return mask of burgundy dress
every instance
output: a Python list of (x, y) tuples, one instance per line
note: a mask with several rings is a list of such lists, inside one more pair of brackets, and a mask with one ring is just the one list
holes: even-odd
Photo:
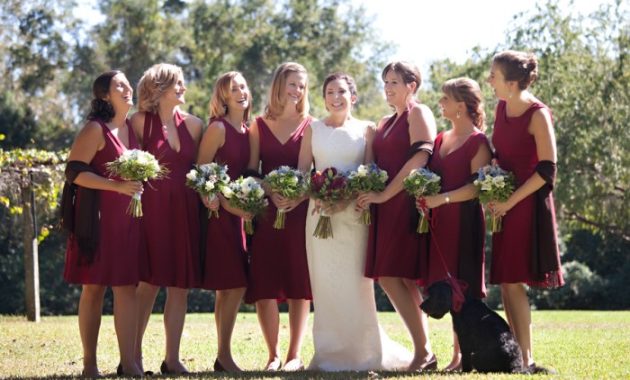
[[(464, 202), (455, 202), (431, 209), (431, 216), (429, 262), (427, 285), (448, 278), (444, 263), (453, 277), (465, 281), (468, 285), (468, 291), (470, 295), (480, 298), (485, 296), (484, 265), (484, 254), (485, 224), (483, 211), (477, 199)], [(479, 150), (480, 146), (484, 145), (489, 148), (488, 140), (482, 132), (476, 131), (458, 149), (442, 157), (445, 152), (440, 152), (444, 133), (438, 134), (428, 168), (441, 177), (441, 193), (457, 190), (471, 182), (471, 162)]]
[[(245, 287), (247, 286), (247, 258), (245, 250), (245, 238), (241, 218), (228, 212), (224, 209), (219, 209), (219, 218), (212, 217), (208, 220), (202, 288), (213, 290), (222, 290)], [(225, 141), (215, 154), (214, 162), (228, 165), (228, 174), (232, 180), (237, 179), (247, 169), (250, 153), (248, 131), (243, 124), (244, 133), (240, 133), (223, 118), (211, 120), (211, 122), (218, 121), (223, 123), (225, 131)]]
[[(563, 281), (561, 271), (554, 272), (541, 281), (534, 279), (530, 265), (533, 252), (534, 231), (533, 224), (535, 205), (535, 192), (522, 200), (506, 213), (502, 221), (502, 232), (493, 234), (491, 278), (491, 283), (495, 284), (508, 283), (525, 283), (531, 286), (546, 287), (561, 285)], [(492, 141), (496, 151), (498, 163), (503, 169), (513, 172), (516, 178), (516, 188), (521, 187), (534, 172), (539, 161), (534, 136), (527, 131), (533, 114), (536, 110), (544, 108), (549, 109), (543, 104), (538, 102), (531, 105), (522, 115), (514, 117), (508, 117), (506, 113), (506, 105), (505, 101), (500, 101), (497, 108)], [(556, 234), (557, 228), (554, 222), (554, 228), (546, 233)], [(553, 197), (550, 204), (553, 208)]]
[[(285, 228), (281, 230), (273, 229), (277, 209), (270, 200), (269, 206), (263, 215), (259, 218), (252, 240), (250, 261), (249, 286), (246, 296), (246, 302), (252, 303), (262, 299), (274, 299), (281, 301), (288, 299), (312, 299), (306, 253), (305, 236), (305, 227), (308, 202), (304, 202), (290, 212), (286, 213)], [(263, 119), (259, 117), (256, 121), (258, 127), (260, 139), (260, 159), (262, 163), (262, 176), (266, 175), (271, 171), (283, 165), (297, 168), (300, 146), (304, 130), (311, 123), (311, 118), (307, 118), (293, 133), (288, 141), (284, 144), (280, 143)]]
[[(127, 214), (127, 209), (131, 200), (129, 196), (113, 191), (100, 190), (99, 195), (99, 245), (94, 255), (94, 261), (90, 264), (79, 265), (79, 250), (77, 242), (71, 235), (67, 242), (64, 278), (68, 283), (83, 284), (91, 284), (107, 286), (115, 286), (136, 285), (139, 280), (139, 258), (142, 247), (141, 218), (135, 218)], [(127, 149), (102, 121), (96, 120), (102, 128), (105, 140), (105, 147), (97, 152), (90, 163), (99, 176), (108, 177), (106, 164), (115, 160)], [(135, 136), (127, 123), (129, 134), (129, 149), (139, 149)], [(118, 176), (112, 179), (121, 180)], [(82, 201), (77, 198), (77, 204)]]
[[(386, 202), (372, 206), (372, 222), (370, 226), (366, 260), (365, 276), (377, 279), (381, 277), (398, 277), (418, 280), (423, 283), (421, 272), (423, 264), (426, 260), (427, 248), (426, 236), (418, 234), (416, 230), (419, 217), (412, 197), (403, 190)], [(386, 136), (384, 134), (396, 119), (396, 115), (392, 116), (381, 128), (377, 130), (373, 140), (373, 151), (376, 165), (388, 173), (389, 181), (393, 179), (409, 159), (410, 139), (409, 131), (408, 113), (406, 110), (398, 119)]]
[(158, 114), (146, 113), (144, 127), (144, 149), (154, 155), (169, 171), (166, 178), (152, 181), (146, 186), (142, 196), (143, 212), (143, 229), (147, 248), (141, 259), (141, 280), (153, 285), (184, 288), (191, 288), (199, 285), (201, 278), (199, 243), (199, 195), (185, 185), (185, 177), (196, 161), (197, 147), (186, 126), (184, 117), (177, 111), (173, 117), (180, 143), (180, 152), (175, 151), (169, 144), (163, 128), (163, 124)]

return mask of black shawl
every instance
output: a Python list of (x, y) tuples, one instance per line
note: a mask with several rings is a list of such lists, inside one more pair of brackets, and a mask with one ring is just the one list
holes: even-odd
[[(71, 161), (66, 164), (65, 175), (66, 179), (63, 190), (61, 204), (61, 226), (69, 233), (71, 238), (76, 240), (79, 250), (79, 265), (92, 263), (94, 260), (94, 256), (99, 244), (99, 191), (79, 186), (73, 183), (79, 173), (86, 172), (96, 173), (94, 169), (89, 165), (80, 161)], [(80, 198), (80, 202), (76, 201)]]
[(551, 281), (548, 286), (557, 287), (562, 285), (561, 276), (556, 275), (560, 270), (559, 250), (557, 240), (557, 228), (553, 200), (551, 195), (556, 177), (556, 163), (547, 160), (538, 162), (535, 170), (546, 182), (540, 189), (535, 192), (535, 200), (533, 224), (532, 228), (533, 232), (533, 239), (531, 261), (531, 271), (536, 281), (545, 282)]

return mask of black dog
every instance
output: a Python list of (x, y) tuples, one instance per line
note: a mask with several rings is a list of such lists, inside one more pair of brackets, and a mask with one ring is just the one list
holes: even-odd
[(523, 367), (522, 352), (506, 321), (480, 300), (468, 297), (459, 312), (452, 311), (452, 291), (450, 285), (445, 282), (439, 282), (430, 286), (428, 290), (429, 296), (420, 307), (431, 317), (439, 319), (450, 311), (452, 317), (454, 329), (458, 337), (462, 355), (462, 372), (469, 372), (474, 369), (480, 372), (500, 372), (519, 373), (524, 372)]

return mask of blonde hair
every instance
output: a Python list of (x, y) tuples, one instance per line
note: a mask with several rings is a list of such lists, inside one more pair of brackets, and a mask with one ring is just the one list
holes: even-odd
[(138, 99), (138, 107), (139, 111), (156, 113), (158, 111), (159, 101), (164, 92), (172, 86), (181, 78), (183, 79), (183, 70), (178, 66), (165, 63), (160, 63), (152, 66), (145, 71), (139, 82), (137, 87)]
[[(231, 81), (237, 76), (245, 77), (239, 71), (229, 71), (219, 76), (215, 83), (212, 96), (209, 105), (210, 120), (227, 115), (229, 111), (227, 105), (231, 90)], [(245, 111), (243, 117), (243, 122), (248, 120), (252, 105), (251, 93), (250, 91), (248, 106)]]
[(464, 102), (468, 116), (472, 119), (474, 125), (482, 131), (485, 129), (485, 114), (482, 94), (478, 83), (470, 78), (461, 77), (446, 81), (442, 86), (442, 91), (453, 98), (457, 102)]
[(306, 82), (303, 96), (296, 106), (296, 110), (302, 117), (306, 117), (309, 113), (310, 107), (308, 99), (308, 74), (305, 68), (300, 64), (293, 62), (287, 62), (278, 66), (274, 72), (272, 82), (267, 101), (264, 114), (267, 119), (274, 119), (279, 116), (283, 112), (285, 104), (282, 101), (281, 95), (284, 88), (285, 88), (288, 76), (293, 73), (300, 73), (306, 75)]

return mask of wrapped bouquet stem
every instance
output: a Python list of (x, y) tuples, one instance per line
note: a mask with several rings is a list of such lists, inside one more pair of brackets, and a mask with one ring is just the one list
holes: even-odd
[[(107, 170), (110, 175), (117, 176), (125, 180), (134, 181), (140, 181), (145, 182), (149, 180), (158, 179), (162, 178), (168, 174), (168, 170), (159, 164), (158, 160), (150, 153), (137, 149), (126, 150), (115, 160), (106, 164)], [(141, 193), (135, 193), (132, 197), (129, 205), (126, 212), (134, 217), (143, 217), (141, 198)]]
[[(481, 203), (486, 204), (493, 202), (505, 202), (511, 195), (514, 191), (515, 187), (515, 179), (513, 174), (495, 165), (488, 165), (479, 169), (477, 173), (477, 179), (473, 182), (479, 189), (479, 199)], [(491, 222), (491, 233), (502, 232), (502, 218), (492, 213)]]
[[(283, 197), (292, 200), (298, 199), (308, 192), (308, 183), (307, 179), (301, 171), (292, 168), (288, 166), (280, 166), (280, 167), (270, 172), (265, 176), (264, 181), (270, 188), (274, 192), (279, 194)], [(274, 229), (284, 229), (286, 217), (286, 212), (284, 209), (278, 208), (276, 214), (276, 218), (273, 225)]]
[[(416, 198), (421, 198), (428, 195), (434, 195), (439, 193), (441, 188), (441, 177), (435, 173), (425, 168), (419, 168), (411, 171), (409, 175), (404, 179), (403, 184), (404, 189), (412, 196)], [(421, 234), (429, 232), (429, 210), (424, 200), (421, 200), (420, 204), (425, 206), (420, 208), (420, 219), (418, 225), (417, 232)]]

